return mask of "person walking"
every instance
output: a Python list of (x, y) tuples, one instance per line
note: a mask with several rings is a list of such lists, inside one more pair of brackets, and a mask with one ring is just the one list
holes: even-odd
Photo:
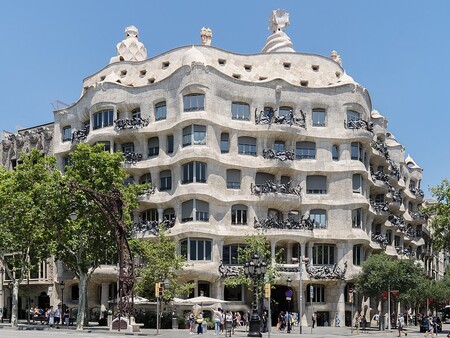
[(402, 332), (405, 336), (407, 336), (407, 334), (404, 329), (405, 322), (404, 320), (404, 316), (401, 314), (398, 315), (397, 323), (398, 333), (398, 337), (400, 337)]
[(431, 333), (431, 337), (434, 338), (434, 325), (432, 316), (430, 315), (428, 319), (428, 329), (425, 333), (424, 337), (428, 337)]

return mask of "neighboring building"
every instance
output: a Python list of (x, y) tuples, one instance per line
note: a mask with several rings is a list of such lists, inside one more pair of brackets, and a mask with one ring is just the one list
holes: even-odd
[[(53, 152), (62, 169), (77, 143), (103, 144), (108, 151), (122, 151), (126, 157), (125, 167), (134, 182), (152, 182), (157, 191), (144, 198), (135, 214), (136, 235), (145, 238), (154, 236), (152, 226), (166, 220), (171, 227), (169, 233), (179, 244), (179, 249), (189, 263), (183, 274), (184, 280), (196, 282), (192, 296), (204, 295), (229, 300), (229, 308), (247, 310), (252, 298), (245, 287), (231, 288), (224, 286), (223, 278), (236, 269), (237, 248), (244, 243), (244, 235), (258, 233), (262, 228), (270, 241), (273, 256), (282, 248), (284, 253), (281, 276), (273, 293), (282, 311), (288, 306), (285, 296), (288, 275), (292, 278), (294, 294), (290, 309), (297, 312), (299, 307), (299, 263), (301, 257), (308, 257), (311, 263), (303, 266), (303, 312), (309, 323), (312, 311), (317, 312), (319, 325), (334, 325), (335, 313), (349, 325), (351, 313), (348, 292), (367, 254), (384, 251), (393, 258), (416, 257), (430, 273), (442, 264), (431, 254), (431, 239), (425, 217), (418, 211), (424, 197), (420, 186), (422, 170), (387, 130), (387, 119), (374, 110), (368, 91), (346, 74), (339, 55), (333, 50), (330, 57), (295, 52), (291, 41), (284, 31), (289, 24), (289, 14), (280, 10), (273, 12), (270, 21), (271, 34), (259, 54), (248, 55), (236, 54), (211, 46), (212, 32), (208, 29), (201, 29), (202, 44), (177, 48), (149, 59), (135, 27), (127, 27), (125, 39), (117, 45), (117, 54), (106, 67), (84, 80), (82, 96), (74, 104), (54, 112)], [(92, 277), (89, 309), (107, 308), (116, 291), (117, 271), (111, 266), (104, 266)], [(64, 300), (71, 307), (76, 306), (75, 291), (78, 283), (59, 266), (54, 282), (66, 281)], [(367, 302), (367, 318), (371, 318), (378, 305)], [(5, 156), (5, 140), (3, 144), (3, 165), (10, 166), (11, 157)], [(310, 284), (315, 296), (310, 299)], [(362, 297), (356, 297), (361, 308)], [(52, 302), (60, 301), (56, 294)]]

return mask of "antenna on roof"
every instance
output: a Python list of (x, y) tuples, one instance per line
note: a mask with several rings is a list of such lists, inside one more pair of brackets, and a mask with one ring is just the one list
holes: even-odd
[(70, 105), (68, 104), (67, 104), (59, 100), (56, 100), (51, 103), (53, 107), (54, 110), (58, 110), (66, 107)]

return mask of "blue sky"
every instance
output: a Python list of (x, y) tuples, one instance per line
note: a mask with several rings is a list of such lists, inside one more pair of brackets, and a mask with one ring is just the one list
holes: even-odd
[(450, 110), (449, 106), (450, 72), (450, 1), (386, 0), (367, 1), (353, 0), (328, 1), (322, 0), (269, 1), (259, 0), (231, 1), (174, 1), (112, 0), (42, 1), (4, 0), (0, 12), (0, 27), (3, 37), (0, 49), (0, 61), (3, 79), (0, 83), (0, 130), (14, 131), (53, 121), (52, 102), (58, 100), (71, 104), (79, 98), (83, 79), (104, 67), (115, 54), (115, 45), (123, 39), (125, 26), (134, 25), (139, 29), (140, 40), (146, 45), (148, 57), (153, 57), (176, 47), (200, 43), (199, 32), (203, 26), (213, 29), (213, 46), (241, 54), (259, 53), (268, 35), (268, 18), (272, 10), (281, 8), (289, 12), (291, 25), (286, 30), (294, 45), (296, 51), (328, 56), (335, 49), (341, 56), (347, 73), (369, 90), (374, 108), (389, 119), (389, 130), (424, 171), (422, 186), (427, 198), (431, 196), (427, 188), (439, 184), (444, 176), (450, 179)]

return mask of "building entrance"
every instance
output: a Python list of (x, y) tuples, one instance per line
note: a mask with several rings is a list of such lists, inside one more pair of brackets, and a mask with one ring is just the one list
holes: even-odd
[[(286, 291), (288, 290), (287, 286), (283, 285), (275, 285), (275, 288), (271, 290), (271, 310), (272, 312), (271, 316), (272, 322), (272, 326), (276, 326), (278, 322), (278, 317), (281, 311), (285, 312), (287, 309), (291, 312), (298, 312), (294, 308), (295, 292), (293, 292), (290, 302), (286, 299)], [(289, 309), (287, 308), (289, 304)]]

